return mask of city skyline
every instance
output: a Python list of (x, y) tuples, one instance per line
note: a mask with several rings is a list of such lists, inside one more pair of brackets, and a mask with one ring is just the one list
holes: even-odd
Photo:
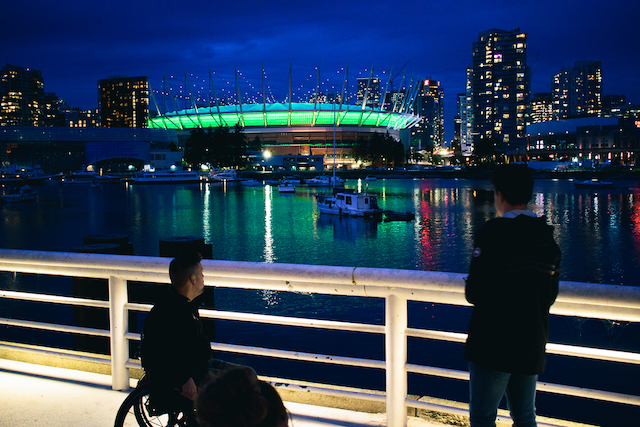
[(148, 76), (154, 90), (165, 75), (208, 77), (209, 69), (224, 78), (232, 78), (236, 67), (257, 85), (263, 66), (273, 88), (286, 85), (291, 66), (294, 85), (304, 83), (320, 64), (323, 79), (349, 65), (350, 78), (372, 69), (383, 81), (391, 70), (417, 79), (428, 78), (440, 81), (444, 91), (446, 139), (451, 140), (457, 93), (464, 92), (466, 67), (470, 66), (472, 46), (480, 32), (495, 28), (509, 31), (518, 28), (528, 34), (527, 62), (532, 68), (531, 94), (551, 91), (551, 78), (562, 68), (571, 68), (576, 61), (601, 61), (603, 65), (603, 94), (626, 95), (629, 102), (640, 103), (640, 84), (637, 76), (640, 65), (637, 42), (626, 35), (639, 14), (640, 6), (617, 0), (609, 1), (603, 6), (595, 1), (519, 2), (494, 1), (481, 5), (471, 2), (366, 2), (326, 2), (321, 4), (303, 5), (293, 2), (244, 2), (241, 9), (226, 4), (196, 5), (163, 2), (114, 2), (99, 4), (71, 1), (62, 8), (49, 3), (27, 0), (19, 5), (12, 2), (4, 7), (8, 22), (0, 31), (5, 42), (0, 51), (5, 63), (41, 70), (47, 92), (54, 92), (71, 106), (83, 109), (98, 108), (98, 81), (113, 76)]

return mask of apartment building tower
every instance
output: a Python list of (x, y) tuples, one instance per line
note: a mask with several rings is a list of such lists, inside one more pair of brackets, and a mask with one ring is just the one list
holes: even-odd
[(467, 72), (467, 96), (469, 104), (469, 130), (467, 143), (472, 143), (475, 156), (484, 157), (495, 155), (508, 155), (516, 158), (526, 154), (526, 124), (530, 99), (530, 71), (526, 63), (527, 35), (518, 29), (511, 31), (492, 29), (480, 33), (477, 41), (473, 43), (472, 54), (472, 63)]
[(553, 97), (551, 93), (537, 93), (533, 95), (531, 103), (530, 122), (531, 124), (544, 122), (554, 120), (553, 109)]
[(552, 79), (553, 109), (554, 119), (560, 119), (593, 116), (602, 116), (602, 110), (603, 95), (602, 90), (602, 63), (599, 61), (578, 61), (572, 69), (563, 68)]
[(145, 75), (144, 77), (116, 77), (105, 79), (99, 81), (99, 103), (100, 119), (102, 127), (129, 127), (144, 128), (148, 127), (149, 109), (149, 86), (148, 79)]
[(6, 64), (0, 71), (0, 126), (32, 126), (36, 127), (47, 126), (53, 126), (58, 106), (58, 99), (54, 93), (44, 93), (44, 82), (40, 71), (24, 67)]
[(428, 79), (423, 80), (413, 105), (413, 113), (421, 117), (417, 125), (411, 128), (411, 145), (419, 151), (424, 150), (431, 151), (435, 148), (441, 148), (444, 144), (444, 111), (443, 102), (444, 94), (439, 81)]
[(376, 77), (370, 78), (357, 78), (357, 84), (356, 105), (365, 105), (372, 108), (377, 108), (380, 101), (381, 93), (381, 84), (380, 79)]

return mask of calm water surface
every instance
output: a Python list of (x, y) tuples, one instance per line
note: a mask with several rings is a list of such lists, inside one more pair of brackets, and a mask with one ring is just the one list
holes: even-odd
[[(298, 187), (295, 194), (280, 195), (275, 187), (243, 187), (239, 185), (127, 185), (120, 183), (105, 184), (100, 187), (51, 185), (39, 186), (36, 202), (0, 205), (0, 248), (66, 251), (81, 245), (84, 235), (120, 233), (128, 235), (137, 255), (158, 256), (160, 239), (179, 236), (200, 236), (213, 245), (214, 259), (266, 262), (355, 266), (457, 272), (467, 272), (475, 230), (494, 215), (492, 188), (488, 181), (430, 179), (379, 179), (368, 184), (368, 190), (377, 193), (381, 209), (416, 212), (416, 221), (380, 223), (318, 214), (313, 193), (327, 190)], [(571, 181), (537, 180), (531, 208), (555, 227), (555, 236), (563, 254), (561, 280), (637, 286), (640, 275), (640, 181), (617, 182), (625, 188), (597, 191), (574, 189)], [(244, 309), (261, 313), (295, 315), (369, 323), (381, 323), (385, 312), (381, 300), (257, 291), (217, 290), (215, 294), (215, 307), (225, 310)], [(361, 334), (249, 325), (218, 321), (215, 326), (218, 341), (360, 357), (383, 359), (383, 338)], [(580, 361), (552, 356), (541, 380), (639, 394), (640, 373), (637, 367), (618, 367), (602, 362)], [(626, 323), (556, 317), (552, 321), (551, 341), (640, 352), (640, 327)], [(384, 375), (377, 371), (357, 370), (333, 366), (326, 368), (288, 361), (280, 364), (258, 358), (235, 360), (250, 364), (265, 375), (302, 378), (320, 382), (328, 376), (343, 384), (379, 388), (384, 385)], [(411, 302), (409, 317), (410, 326), (466, 332), (470, 309)], [(624, 417), (634, 413), (628, 407), (594, 404), (575, 404), (575, 400), (539, 395), (540, 414), (608, 424), (601, 414), (614, 408)], [(409, 362), (466, 370), (459, 345), (409, 340)], [(70, 293), (69, 279), (0, 273), (0, 289), (22, 288), (41, 292)], [(466, 384), (411, 376), (410, 391), (461, 400), (466, 398)], [(1, 316), (47, 321), (51, 311), (36, 304), (3, 304)], [(19, 330), (0, 330), (0, 339), (22, 339)], [(367, 189), (365, 181), (347, 180), (347, 188)], [(33, 339), (52, 340), (43, 333), (34, 333)], [(65, 337), (55, 337), (57, 345), (66, 346)], [(72, 317), (67, 313), (55, 312), (56, 319)]]

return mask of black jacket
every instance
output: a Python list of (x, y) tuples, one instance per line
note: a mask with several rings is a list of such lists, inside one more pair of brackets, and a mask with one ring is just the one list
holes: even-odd
[(548, 340), (548, 313), (558, 294), (560, 251), (553, 238), (553, 227), (546, 224), (545, 219), (520, 215), (515, 218), (496, 218), (486, 223), (477, 233), (465, 289), (467, 301), (474, 305), (464, 354), (466, 359), (498, 371), (533, 375), (545, 371), (545, 347)]
[(144, 322), (141, 344), (141, 355), (143, 367), (152, 380), (157, 381), (173, 388), (180, 388), (191, 376), (197, 385), (206, 371), (207, 363), (212, 356), (210, 341), (203, 332), (203, 326), (199, 317), (197, 299), (190, 301), (169, 286), (160, 299), (154, 306)]

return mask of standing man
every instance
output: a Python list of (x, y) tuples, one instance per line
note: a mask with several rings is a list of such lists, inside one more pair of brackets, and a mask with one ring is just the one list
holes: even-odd
[(557, 297), (559, 276), (560, 251), (553, 237), (553, 227), (547, 225), (544, 217), (539, 218), (526, 207), (533, 193), (533, 176), (525, 165), (510, 164), (498, 166), (493, 173), (494, 203), (499, 218), (492, 219), (482, 226), (475, 236), (475, 243), (465, 288), (466, 300), (474, 306), (470, 321), (464, 355), (469, 362), (470, 382), (470, 415), (471, 427), (495, 426), (497, 409), (505, 393), (508, 407), (516, 427), (536, 427), (535, 397), (537, 376), (545, 370), (545, 347), (548, 340), (548, 323), (549, 309)]
[(194, 252), (179, 256), (171, 261), (169, 271), (171, 283), (145, 320), (141, 342), (142, 366), (153, 381), (168, 390), (176, 390), (187, 399), (194, 400), (197, 394), (197, 386), (207, 372), (209, 361), (212, 356), (210, 341), (204, 333), (198, 310), (199, 305), (198, 298), (204, 291), (204, 277), (200, 254)]

